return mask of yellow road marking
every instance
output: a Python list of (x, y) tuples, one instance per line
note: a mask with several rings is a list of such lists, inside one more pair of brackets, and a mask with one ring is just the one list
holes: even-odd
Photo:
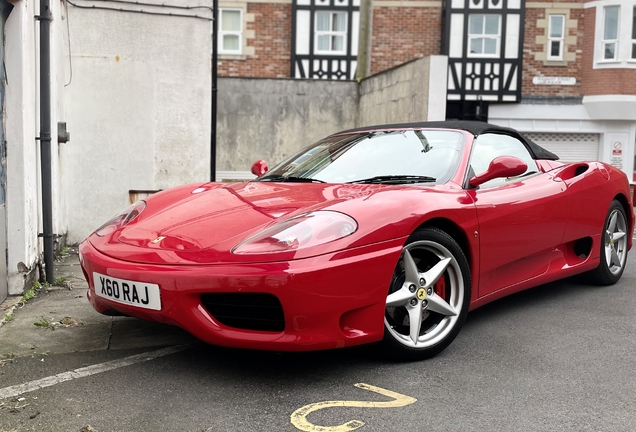
[(395, 400), (384, 402), (362, 401), (327, 401), (310, 404), (297, 409), (291, 416), (291, 422), (297, 429), (308, 432), (343, 432), (352, 431), (363, 426), (365, 423), (359, 420), (353, 420), (338, 426), (329, 426), (329, 427), (314, 425), (307, 420), (307, 416), (311, 413), (325, 408), (344, 407), (371, 408), (382, 408), (403, 407), (415, 403), (417, 399), (388, 390), (371, 385), (362, 383), (358, 383), (353, 386), (366, 390), (378, 393), (394, 399)]

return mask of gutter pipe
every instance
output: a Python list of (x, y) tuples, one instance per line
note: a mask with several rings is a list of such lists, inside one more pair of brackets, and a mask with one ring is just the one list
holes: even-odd
[(42, 210), (43, 230), (38, 236), (44, 239), (44, 256), (46, 276), (46, 281), (50, 284), (54, 284), (54, 238), (52, 218), (52, 186), (51, 163), (51, 91), (50, 72), (51, 68), (50, 61), (50, 30), (51, 14), (49, 0), (40, 0), (40, 15), (35, 17), (40, 21), (40, 134), (38, 140), (40, 141)]

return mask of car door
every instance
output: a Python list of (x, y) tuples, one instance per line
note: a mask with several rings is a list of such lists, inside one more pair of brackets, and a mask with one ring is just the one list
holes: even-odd
[(561, 182), (555, 182), (549, 174), (541, 172), (524, 144), (512, 136), (496, 134), (479, 135), (473, 145), (470, 163), (470, 177), (486, 171), (491, 161), (498, 156), (514, 156), (523, 160), (528, 167), (525, 173), (515, 178), (497, 178), (469, 191), (475, 201), (479, 227), (478, 233), (480, 258), (479, 297), (484, 296), (540, 275), (547, 271), (554, 248), (562, 242), (569, 211), (569, 197), (566, 186)]

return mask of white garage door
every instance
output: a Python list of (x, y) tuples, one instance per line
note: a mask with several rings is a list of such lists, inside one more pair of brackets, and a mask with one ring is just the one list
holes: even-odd
[(542, 147), (559, 156), (560, 160), (565, 162), (584, 161), (598, 160), (599, 150), (599, 134), (579, 133), (536, 133), (522, 133), (527, 137)]

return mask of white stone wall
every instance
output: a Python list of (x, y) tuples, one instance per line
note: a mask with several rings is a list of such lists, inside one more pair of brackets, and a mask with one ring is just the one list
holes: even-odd
[(72, 142), (58, 143), (58, 122), (66, 122), (66, 105), (65, 98), (66, 86), (71, 78), (67, 54), (68, 48), (67, 8), (71, 7), (65, 2), (51, 1), (53, 16), (52, 26), (51, 56), (52, 79), (51, 92), (52, 120), (52, 158), (53, 232), (59, 235), (68, 235), (68, 218), (67, 195), (62, 182), (64, 171), (68, 168), (64, 158), (66, 147), (72, 144)]
[[(42, 245), (37, 235), (41, 230), (40, 169), (39, 142), (35, 140), (39, 133), (39, 38), (36, 38), (40, 23), (33, 17), (39, 13), (39, 3), (17, 1), (6, 23), (5, 34), (5, 60), (7, 75), (5, 103), (5, 123), (7, 154), (7, 195), (6, 204), (8, 267), (8, 294), (22, 294), (28, 275), (33, 274)], [(53, 136), (52, 150), (53, 206), (53, 229), (56, 234), (65, 235), (67, 226), (63, 209), (64, 197), (58, 181), (59, 175), (58, 146), (56, 138), (57, 124), (64, 116), (63, 101), (59, 94), (63, 91), (64, 69), (64, 56), (62, 52), (65, 25), (62, 14), (60, 2), (51, 2), (51, 51), (52, 111), (51, 115)]]
[(5, 61), (7, 76), (5, 99), (5, 122), (7, 153), (7, 221), (8, 275), (9, 294), (20, 294), (24, 287), (24, 278), (19, 269), (32, 266), (37, 259), (38, 245), (37, 237), (39, 216), (38, 211), (36, 145), (37, 126), (36, 81), (34, 26), (33, 17), (36, 11), (32, 2), (21, 1), (14, 4), (14, 8), (8, 18), (5, 29)]
[[(72, 141), (65, 146), (62, 183), (68, 195), (67, 206), (70, 243), (80, 242), (93, 230), (129, 204), (129, 190), (149, 190), (166, 188), (184, 183), (209, 180), (211, 73), (211, 22), (200, 19), (81, 9), (69, 7), (73, 78), (66, 90), (67, 119)], [(183, 13), (210, 16), (205, 10), (188, 11), (146, 7), (142, 9), (160, 13)], [(177, 3), (188, 4), (185, 0)]]

